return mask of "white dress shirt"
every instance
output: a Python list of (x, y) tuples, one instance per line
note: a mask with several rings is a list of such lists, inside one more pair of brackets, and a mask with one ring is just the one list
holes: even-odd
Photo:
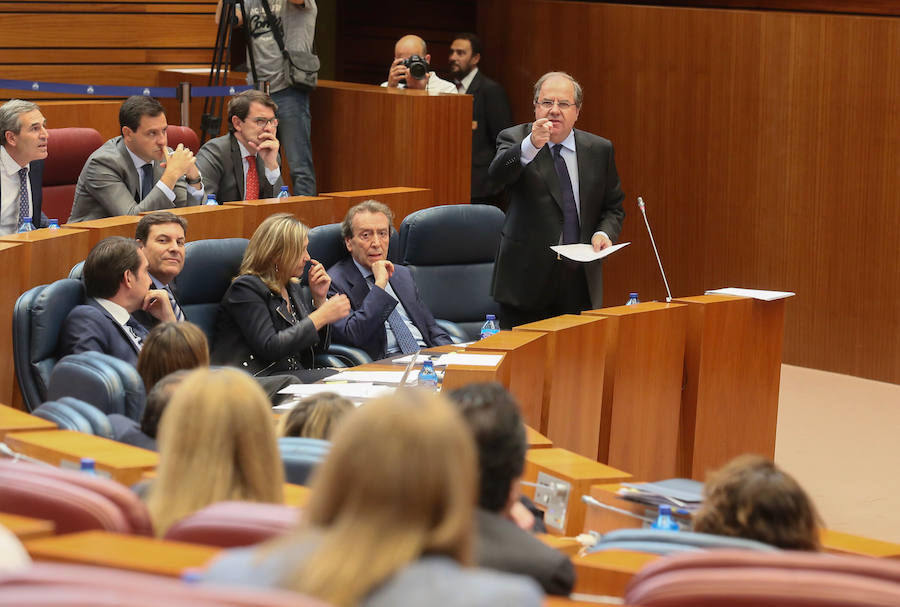
[[(2, 197), (0, 201), (0, 235), (14, 234), (17, 230), (19, 219), (19, 202), (20, 178), (18, 172), (24, 167), (30, 170), (30, 166), (22, 167), (15, 161), (7, 151), (5, 146), (0, 146), (0, 193)], [(28, 193), (28, 210), (29, 216), (33, 216), (32, 197), (31, 186), (28, 172), (26, 172), (26, 186)], [(36, 227), (39, 227), (39, 219)]]

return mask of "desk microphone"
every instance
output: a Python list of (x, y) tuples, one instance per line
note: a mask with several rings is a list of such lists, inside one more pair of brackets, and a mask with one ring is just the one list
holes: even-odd
[(640, 520), (646, 523), (652, 523), (656, 520), (653, 518), (642, 516), (629, 511), (605, 504), (588, 495), (582, 495), (581, 498), (582, 502), (591, 506), (597, 507), (608, 510)]
[(671, 293), (660, 258), (645, 210), (645, 205), (642, 198), (640, 195), (637, 199), (638, 206), (641, 212), (649, 235), (663, 280), (666, 288), (667, 294), (666, 302), (671, 303), (672, 299)]

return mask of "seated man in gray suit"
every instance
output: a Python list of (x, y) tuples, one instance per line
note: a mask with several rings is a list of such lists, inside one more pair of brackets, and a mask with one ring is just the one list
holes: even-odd
[(478, 450), (480, 473), (479, 507), (476, 513), (476, 559), (479, 566), (533, 577), (548, 594), (569, 595), (574, 585), (575, 577), (573, 564), (566, 555), (546, 545), (521, 527), (523, 518), (533, 523), (533, 519), (519, 501), (517, 482), (523, 471), (527, 446), (525, 430), (516, 401), (499, 383), (471, 384), (449, 393), (451, 400), (456, 404), (473, 433)]
[(143, 339), (149, 331), (131, 316), (135, 311), (144, 310), (162, 321), (176, 321), (166, 291), (151, 289), (147, 260), (137, 241), (122, 237), (108, 237), (99, 242), (90, 252), (84, 264), (83, 277), (87, 299), (85, 303), (74, 308), (65, 319), (60, 338), (59, 356), (88, 351), (99, 351), (136, 365)]
[(119, 215), (136, 215), (142, 212), (201, 204), (204, 196), (202, 181), (192, 152), (181, 144), (173, 151), (167, 147), (167, 122), (163, 106), (151, 97), (131, 96), (120, 107), (119, 120), (122, 134), (107, 141), (89, 157), (77, 181), (73, 206), (69, 222), (77, 222)]
[(278, 123), (276, 116), (277, 106), (268, 95), (256, 90), (247, 90), (233, 97), (228, 105), (229, 134), (209, 140), (202, 146), (197, 155), (197, 165), (204, 178), (205, 192), (216, 195), (218, 203), (235, 201), (265, 199), (275, 197), (283, 184), (279, 163), (280, 144), (275, 134)]

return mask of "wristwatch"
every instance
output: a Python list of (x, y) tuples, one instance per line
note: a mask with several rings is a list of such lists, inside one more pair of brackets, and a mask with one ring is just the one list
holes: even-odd
[(202, 177), (203, 176), (198, 173), (198, 178), (194, 179), (188, 178), (190, 177), (185, 176), (186, 183), (190, 185), (194, 185), (198, 184), (202, 182)]

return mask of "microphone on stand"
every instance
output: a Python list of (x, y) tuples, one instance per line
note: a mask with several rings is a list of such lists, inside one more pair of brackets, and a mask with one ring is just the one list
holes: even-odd
[(667, 293), (666, 303), (670, 303), (672, 299), (671, 293), (655, 242), (646, 213), (643, 199), (639, 196), (637, 199), (638, 206), (643, 216), (644, 222), (651, 240), (651, 241), (661, 274), (664, 282)]

